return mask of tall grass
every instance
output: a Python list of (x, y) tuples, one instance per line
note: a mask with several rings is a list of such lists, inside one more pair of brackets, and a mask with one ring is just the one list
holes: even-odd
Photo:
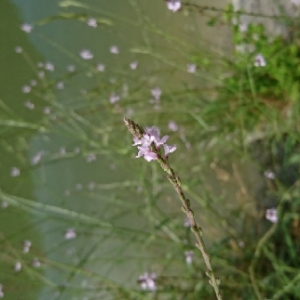
[[(179, 207), (176, 194), (166, 180), (164, 172), (154, 163), (136, 159), (132, 141), (123, 124), (123, 118), (133, 118), (139, 125), (159, 127), (178, 147), (168, 160), (180, 174), (183, 191), (191, 202), (196, 220), (201, 226), (214, 271), (220, 280), (220, 289), (224, 299), (299, 299), (299, 160), (299, 21), (286, 16), (264, 16), (272, 20), (283, 20), (290, 36), (273, 36), (260, 24), (253, 23), (244, 28), (240, 17), (251, 12), (234, 11), (232, 7), (212, 8), (182, 3), (182, 9), (175, 13), (167, 12), (166, 3), (157, 1), (155, 11), (148, 1), (123, 0), (121, 9), (109, 9), (82, 1), (60, 1), (60, 13), (35, 22), (30, 36), (53, 50), (58, 61), (66, 61), (65, 65), (54, 63), (54, 72), (46, 63), (49, 59), (33, 52), (24, 42), (22, 53), (13, 53), (12, 59), (27, 75), (4, 87), (0, 99), (1, 115), (0, 124), (1, 162), (0, 259), (1, 263), (0, 282), (5, 299), (170, 299), (215, 299), (215, 294), (208, 282), (205, 263), (197, 251), (193, 234)], [(107, 38), (105, 51), (91, 44), (94, 59), (83, 60), (78, 49), (73, 51), (49, 35), (45, 29), (64, 24), (69, 21), (78, 31), (78, 38), (85, 41), (105, 34)], [(277, 209), (277, 221), (273, 223), (266, 219), (267, 209)], [(120, 54), (109, 53), (109, 46), (119, 46)], [(97, 29), (86, 24), (92, 17), (97, 21)], [(22, 86), (31, 86), (30, 93), (22, 93)], [(213, 32), (217, 40), (207, 40)], [(105, 64), (105, 70), (99, 70), (99, 63)], [(138, 61), (137, 69), (128, 65)], [(201, 32), (203, 26), (207, 26), (208, 33)], [(75, 66), (75, 70), (65, 68), (71, 64)], [(26, 252), (26, 241), (32, 244)], [(220, 31), (226, 38), (218, 39)]]

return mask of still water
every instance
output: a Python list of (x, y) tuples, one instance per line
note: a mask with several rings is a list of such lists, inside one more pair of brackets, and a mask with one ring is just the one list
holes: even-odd
[[(226, 49), (227, 30), (205, 27), (206, 20), (194, 14), (175, 14), (167, 10), (164, 1), (128, 1), (120, 0), (104, 1), (0, 0), (0, 62), (2, 71), (0, 77), (1, 129), (1, 193), (2, 207), (0, 213), (1, 268), (0, 279), (6, 299), (18, 300), (35, 299), (104, 299), (117, 283), (124, 284), (124, 290), (132, 286), (137, 287), (136, 278), (150, 267), (156, 270), (164, 267), (162, 262), (154, 259), (163, 253), (164, 242), (179, 243), (180, 239), (169, 226), (160, 223), (160, 218), (150, 211), (151, 219), (150, 226), (143, 216), (144, 198), (151, 202), (153, 195), (160, 192), (160, 182), (156, 182), (156, 170), (152, 168), (153, 186), (136, 177), (136, 169), (140, 175), (148, 170), (136, 161), (124, 162), (132, 153), (130, 148), (124, 145), (124, 136), (118, 132), (122, 125), (122, 116), (131, 116), (134, 111), (142, 113), (141, 98), (150, 99), (152, 92), (145, 93), (142, 86), (159, 87), (166, 91), (175, 79), (187, 77), (181, 73), (189, 61), (189, 54), (208, 47), (219, 54)], [(126, 98), (129, 92), (133, 96), (129, 106), (113, 105), (121, 97)], [(157, 230), (157, 225), (165, 238), (151, 243), (151, 233)], [(19, 29), (22, 24), (33, 24), (32, 32), (27, 33)], [(208, 74), (198, 74), (195, 81), (204, 78), (209, 82), (215, 80)], [(162, 213), (174, 213), (177, 209), (171, 204)], [(98, 27), (86, 24), (90, 19), (96, 19)], [(207, 1), (211, 6), (222, 5), (222, 1)]]

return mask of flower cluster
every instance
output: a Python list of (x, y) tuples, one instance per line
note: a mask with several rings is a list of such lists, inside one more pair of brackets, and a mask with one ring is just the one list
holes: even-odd
[(160, 132), (158, 128), (154, 126), (150, 127), (146, 127), (145, 132), (142, 138), (140, 139), (139, 139), (135, 137), (133, 146), (137, 146), (139, 151), (137, 156), (136, 157), (138, 158), (142, 156), (149, 162), (153, 160), (157, 159), (157, 153), (153, 152), (150, 147), (153, 142), (154, 144), (157, 149), (161, 146), (165, 147), (164, 148), (164, 153), (166, 158), (169, 153), (173, 153), (176, 149), (176, 145), (170, 146), (166, 144), (166, 142), (168, 138), (167, 134), (161, 138), (160, 137)]
[(156, 289), (156, 281), (157, 277), (155, 273), (154, 272), (150, 273), (147, 272), (140, 276), (139, 277), (138, 281), (140, 285), (143, 290), (155, 291)]

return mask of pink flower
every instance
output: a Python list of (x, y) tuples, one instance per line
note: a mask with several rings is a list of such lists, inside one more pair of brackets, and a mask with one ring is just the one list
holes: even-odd
[(134, 137), (134, 141), (133, 146), (137, 146), (138, 150), (138, 154), (136, 157), (138, 158), (143, 156), (148, 162), (152, 161), (157, 159), (157, 154), (151, 150), (150, 146), (153, 142), (157, 149), (161, 146), (165, 147), (164, 148), (165, 156), (166, 156), (170, 153), (174, 152), (176, 150), (176, 146), (170, 146), (166, 144), (167, 139), (168, 141), (168, 136), (166, 135), (161, 138), (160, 137), (160, 132), (158, 128), (154, 126), (150, 127), (145, 127), (145, 132), (142, 138), (140, 139)]
[(138, 281), (140, 285), (143, 290), (155, 291), (156, 289), (156, 281), (157, 277), (155, 273), (149, 273), (147, 272), (140, 276), (139, 277)]
[(167, 0), (167, 5), (168, 9), (174, 12), (175, 12), (181, 8), (181, 1), (179, 0)]
[(271, 209), (267, 209), (266, 212), (265, 216), (267, 220), (271, 222), (272, 223), (276, 223), (278, 222), (277, 209), (275, 208), (269, 208)]
[(266, 66), (266, 62), (262, 54), (259, 54), (255, 56), (254, 65), (254, 66), (259, 67), (264, 67)]

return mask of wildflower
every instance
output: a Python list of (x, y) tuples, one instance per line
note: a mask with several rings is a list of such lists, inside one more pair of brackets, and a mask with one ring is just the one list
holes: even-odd
[(74, 229), (69, 229), (65, 232), (65, 236), (64, 234), (66, 240), (68, 240), (76, 238), (77, 235)]
[(16, 46), (15, 48), (15, 52), (18, 53), (22, 53), (23, 52), (23, 48), (19, 46)]
[(81, 183), (77, 183), (76, 186), (76, 190), (82, 190), (83, 186)]
[(191, 264), (193, 259), (194, 253), (193, 251), (185, 251), (185, 253), (186, 263), (190, 265)]
[(134, 70), (137, 68), (138, 64), (138, 62), (136, 61), (130, 63), (130, 67), (133, 71)]
[(33, 110), (35, 107), (35, 105), (29, 100), (24, 103), (24, 104), (28, 109)]
[(155, 272), (149, 273), (147, 272), (140, 276), (139, 277), (138, 282), (143, 290), (155, 291), (157, 287), (156, 286), (156, 281), (157, 277)]
[(22, 266), (21, 262), (18, 261), (18, 263), (17, 261), (14, 267), (15, 272), (20, 272), (22, 268)]
[(0, 298), (3, 298), (4, 297), (3, 286), (4, 285), (0, 284)]
[(110, 101), (109, 99), (110, 103), (112, 103), (113, 104), (119, 101), (120, 100), (120, 96), (119, 96), (114, 93), (113, 92), (110, 96)]
[(25, 23), (23, 24), (22, 24), (20, 28), (21, 28), (21, 30), (27, 33), (29, 33), (33, 30), (33, 26), (29, 24)]
[(41, 161), (42, 157), (42, 156), (44, 153), (43, 151), (39, 151), (32, 159), (32, 161), (31, 161), (33, 165), (35, 165), (39, 163)]
[(179, 0), (167, 0), (167, 5), (168, 9), (174, 12), (175, 12), (181, 8), (181, 1)]
[(246, 32), (248, 28), (248, 24), (246, 23), (241, 23), (239, 26), (239, 31), (242, 32)]
[(100, 63), (100, 64), (97, 65), (97, 70), (100, 72), (104, 72), (105, 70), (105, 65)]
[(274, 180), (275, 178), (276, 177), (274, 172), (270, 170), (266, 170), (264, 173), (264, 175), (266, 178)]
[(267, 220), (271, 222), (272, 223), (276, 223), (278, 222), (277, 209), (275, 208), (269, 208), (271, 209), (267, 209), (266, 212), (265, 216)]
[(28, 253), (31, 247), (31, 241), (27, 240), (25, 240), (23, 246), (23, 253)]
[(196, 71), (196, 65), (194, 64), (187, 64), (187, 69), (188, 73), (195, 73)]
[(151, 89), (151, 92), (152, 96), (156, 99), (154, 100), (159, 100), (162, 92), (160, 88), (156, 87), (157, 88)]
[(31, 86), (27, 85), (26, 85), (22, 87), (22, 92), (25, 93), (29, 93), (31, 90)]
[(89, 163), (96, 160), (97, 157), (96, 156), (94, 153), (89, 153), (86, 157), (86, 161)]
[(6, 201), (2, 201), (1, 204), (1, 208), (4, 209), (8, 207), (8, 203)]
[(174, 152), (176, 150), (176, 146), (170, 146), (166, 144), (166, 142), (168, 138), (167, 134), (161, 138), (160, 137), (160, 132), (158, 128), (154, 126), (150, 127), (146, 127), (145, 132), (142, 138), (140, 139), (134, 137), (134, 142), (133, 146), (137, 146), (138, 150), (138, 154), (136, 157), (138, 158), (143, 156), (148, 162), (152, 161), (157, 159), (157, 153), (153, 152), (150, 148), (150, 147), (153, 142), (157, 149), (163, 144), (165, 155), (166, 156), (170, 153)]
[(291, 0), (291, 3), (296, 6), (299, 6), (300, 4), (300, 0)]
[(39, 262), (38, 258), (34, 258), (32, 262), (32, 266), (36, 268), (39, 268), (41, 265), (40, 260)]
[(114, 45), (110, 47), (110, 52), (113, 54), (119, 54), (119, 48), (116, 46)]
[(89, 60), (93, 58), (94, 56), (91, 51), (87, 49), (83, 49), (80, 53), (80, 55), (82, 59)]
[(97, 26), (97, 20), (94, 18), (90, 18), (87, 20), (87, 24), (88, 26), (96, 28)]
[(75, 71), (75, 66), (73, 65), (69, 65), (67, 68), (68, 72), (72, 73), (73, 72)]
[(88, 189), (90, 190), (94, 190), (96, 186), (96, 183), (92, 181), (88, 184)]
[(16, 177), (20, 175), (20, 169), (19, 169), (15, 167), (14, 166), (11, 170), (10, 174), (12, 177)]
[(58, 81), (56, 85), (57, 89), (64, 89), (64, 82), (60, 81), (59, 82)]
[(53, 70), (55, 69), (53, 64), (50, 62), (46, 62), (44, 66), (45, 70), (51, 71), (55, 71)]
[(168, 128), (172, 131), (177, 131), (178, 130), (178, 126), (175, 121), (170, 120), (168, 124)]
[(51, 112), (51, 108), (47, 106), (45, 108), (44, 106), (43, 113), (46, 114), (50, 114)]
[(254, 66), (259, 67), (264, 67), (266, 66), (266, 62), (262, 54), (259, 54), (255, 56)]

